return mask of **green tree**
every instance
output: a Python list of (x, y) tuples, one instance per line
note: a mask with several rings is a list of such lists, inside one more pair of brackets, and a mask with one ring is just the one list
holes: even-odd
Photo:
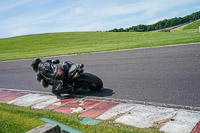
[(118, 29), (114, 28), (113, 30), (109, 30), (109, 32), (144, 32), (148, 31), (157, 30), (164, 28), (170, 27), (181, 24), (190, 22), (195, 20), (200, 19), (200, 11), (193, 13), (190, 15), (189, 15), (182, 17), (178, 17), (177, 19), (177, 17), (169, 19), (165, 19), (154, 24), (150, 25), (143, 25), (141, 24), (136, 26), (132, 26), (128, 28), (124, 29), (122, 28)]

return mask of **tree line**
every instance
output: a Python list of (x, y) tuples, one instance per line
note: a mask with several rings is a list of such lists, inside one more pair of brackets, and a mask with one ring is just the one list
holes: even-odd
[(141, 24), (136, 26), (134, 26), (127, 28), (123, 29), (125, 28), (119, 28), (121, 29), (114, 28), (114, 29), (107, 31), (110, 32), (145, 32), (157, 30), (165, 28), (174, 26), (182, 24), (191, 22), (192, 21), (196, 21), (194, 20), (200, 19), (200, 11), (193, 13), (190, 15), (189, 15), (182, 17), (178, 17), (177, 19), (177, 17), (170, 19), (165, 19), (154, 24), (150, 25), (145, 25)]

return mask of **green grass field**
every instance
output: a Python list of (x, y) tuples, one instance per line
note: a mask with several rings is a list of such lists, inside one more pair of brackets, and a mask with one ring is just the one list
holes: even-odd
[(74, 54), (86, 53), (104, 51), (127, 49), (146, 47), (160, 46), (172, 44), (176, 44), (196, 42), (200, 42), (200, 33), (187, 33), (192, 30), (181, 30), (177, 31), (165, 33), (155, 32), (120, 32), (122, 33), (116, 32), (71, 32), (59, 33), (39, 34), (22, 36), (2, 39), (0, 39), (0, 61), (7, 60), (11, 60), (40, 57), (51, 56)]
[(44, 122), (39, 119), (42, 118), (48, 118), (59, 122), (72, 127), (73, 128), (77, 129), (86, 133), (150, 133), (154, 132), (155, 133), (159, 133), (158, 128), (144, 129), (140, 129), (122, 125), (122, 124), (113, 123), (110, 119), (110, 121), (104, 121), (97, 125), (91, 126), (82, 124), (79, 122), (83, 119), (82, 117), (78, 117), (78, 114), (72, 114), (68, 115), (51, 111), (39, 110), (11, 105), (0, 103), (0, 133), (24, 133), (38, 126), (45, 124)]
[(200, 24), (200, 20), (198, 20), (190, 24), (186, 27), (183, 28), (183, 30), (194, 29), (199, 29)]

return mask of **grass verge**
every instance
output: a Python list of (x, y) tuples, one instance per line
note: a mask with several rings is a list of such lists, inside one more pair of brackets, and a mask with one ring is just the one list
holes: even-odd
[(107, 121), (104, 121), (99, 124), (94, 126), (84, 125), (79, 122), (84, 118), (80, 117), (79, 116), (78, 118), (79, 114), (72, 114), (68, 115), (51, 111), (43, 110), (38, 110), (30, 108), (21, 107), (13, 105), (3, 104), (5, 103), (0, 103), (0, 132), (3, 133), (23, 133), (32, 129), (38, 126), (45, 124), (44, 122), (39, 119), (45, 117), (51, 119), (67, 125), (84, 132), (89, 133), (104, 133), (102, 132), (109, 133), (156, 133), (160, 133), (158, 129), (158, 128), (144, 129), (132, 128), (134, 127), (127, 126), (120, 124), (113, 123), (111, 120)]
[(194, 29), (198, 29), (200, 25), (200, 20), (198, 20), (194, 22), (183, 28), (183, 30)]
[(95, 52), (116, 50), (137, 48), (146, 47), (160, 46), (172, 44), (176, 44), (196, 42), (200, 42), (200, 33), (187, 33), (192, 30), (179, 30), (181, 31), (167, 32), (169, 33), (151, 32), (120, 32), (122, 33), (116, 32), (78, 32), (56, 33), (42, 34), (21, 36), (17, 37), (10, 38), (0, 39), (0, 61), (7, 60), (11, 60), (40, 57), (64, 55), (86, 53)]

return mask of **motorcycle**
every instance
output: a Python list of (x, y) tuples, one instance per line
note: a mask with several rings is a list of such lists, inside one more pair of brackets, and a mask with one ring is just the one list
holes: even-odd
[[(92, 91), (100, 91), (102, 89), (103, 85), (103, 84), (102, 80), (98, 77), (94, 75), (89, 73), (85, 73), (83, 67), (85, 66), (78, 64), (74, 64), (69, 68), (67, 77), (62, 86), (63, 87), (62, 92), (66, 92), (71, 91), (73, 92), (77, 90), (77, 89), (81, 89), (86, 90), (88, 89)], [(54, 83), (49, 83), (52, 84)]]

